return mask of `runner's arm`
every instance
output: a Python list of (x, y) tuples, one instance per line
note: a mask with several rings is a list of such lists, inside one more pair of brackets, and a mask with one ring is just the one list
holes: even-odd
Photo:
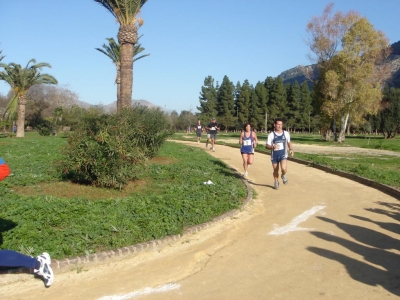
[(239, 144), (242, 145), (243, 139), (243, 132), (241, 132), (239, 140)]
[(291, 156), (294, 156), (294, 152), (292, 146), (292, 142), (288, 142), (287, 145), (288, 143), (289, 153)]
[(258, 140), (257, 135), (254, 131), (253, 133), (254, 144), (253, 147), (256, 148), (257, 146)]

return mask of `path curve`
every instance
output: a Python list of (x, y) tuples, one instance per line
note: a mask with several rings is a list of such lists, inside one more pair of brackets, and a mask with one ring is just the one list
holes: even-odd
[[(272, 170), (268, 155), (256, 153), (255, 162), (250, 170), (248, 178), (257, 195), (253, 202), (234, 218), (225, 220), (216, 226), (206, 229), (157, 251), (145, 253), (119, 261), (110, 261), (98, 266), (89, 266), (58, 275), (52, 287), (46, 290), (28, 274), (21, 282), (0, 286), (0, 293), (10, 299), (138, 299), (201, 299), (380, 299), (400, 297), (400, 250), (399, 235), (400, 205), (398, 200), (383, 193), (350, 180), (289, 161), (288, 185), (282, 185), (278, 191), (272, 189)], [(203, 144), (182, 142), (195, 147), (200, 147), (238, 170), (242, 169), (239, 149), (217, 145), (216, 152), (207, 151)], [(205, 181), (213, 178), (200, 178), (201, 182)]]

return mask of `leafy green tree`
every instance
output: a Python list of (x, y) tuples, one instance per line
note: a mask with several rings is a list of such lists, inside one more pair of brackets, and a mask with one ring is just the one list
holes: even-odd
[(25, 108), (27, 101), (26, 94), (31, 86), (38, 84), (58, 84), (57, 80), (52, 76), (48, 74), (41, 74), (40, 71), (43, 67), (52, 67), (47, 63), (38, 63), (32, 58), (28, 63), (24, 69), (21, 65), (13, 63), (7, 64), (0, 63), (0, 68), (4, 68), (0, 73), (0, 80), (6, 81), (10, 86), (14, 93), (14, 97), (10, 102), (7, 109), (11, 112), (17, 110), (18, 117), (17, 122), (17, 137), (24, 137), (25, 117)]
[(235, 87), (233, 83), (229, 79), (225, 74), (221, 85), (218, 90), (217, 97), (217, 104), (218, 118), (217, 122), (223, 126), (221, 127), (234, 127), (236, 119), (234, 115), (235, 115), (235, 111), (234, 94)]
[[(388, 53), (389, 42), (383, 33), (374, 29), (373, 25), (365, 18), (361, 17), (358, 13), (352, 12), (346, 14), (336, 13), (333, 17), (331, 16), (333, 4), (329, 4), (325, 9), (322, 17), (313, 19), (307, 26), (311, 36), (310, 48), (317, 56), (319, 76), (319, 84), (314, 85), (314, 89), (318, 90), (316, 94), (319, 98), (321, 112), (331, 117), (334, 122), (339, 121), (340, 130), (338, 142), (342, 142), (345, 138), (345, 133), (350, 115), (353, 122), (361, 122), (366, 114), (375, 114), (378, 110), (380, 101), (382, 98), (381, 85), (384, 75), (377, 79), (374, 75), (376, 62)], [(337, 50), (340, 45), (341, 49)]]
[[(121, 45), (116, 42), (113, 38), (107, 38), (108, 44), (102, 44), (103, 49), (99, 48), (94, 48), (101, 52), (111, 59), (116, 68), (116, 75), (115, 82), (117, 86), (117, 107), (120, 102), (120, 87), (121, 77), (120, 73), (121, 57)], [(151, 54), (146, 54), (138, 56), (138, 55), (145, 50), (140, 43), (134, 44), (133, 62), (145, 57), (149, 56)], [(142, 35), (138, 37), (138, 42), (139, 40), (143, 35)], [(118, 106), (117, 109), (118, 111)]]
[(100, 4), (108, 10), (116, 19), (120, 25), (118, 35), (118, 42), (121, 46), (120, 49), (121, 65), (120, 63), (121, 78), (120, 105), (117, 104), (117, 109), (119, 113), (122, 108), (130, 108), (132, 103), (133, 70), (133, 65), (134, 47), (138, 40), (138, 28), (143, 24), (143, 20), (138, 17), (140, 10), (147, 0), (93, 0)]
[(216, 116), (217, 114), (217, 90), (214, 85), (214, 80), (212, 76), (209, 76), (205, 78), (203, 86), (202, 85), (201, 90), (199, 98), (200, 106), (197, 107), (201, 114), (203, 119), (202, 122), (206, 121), (208, 122), (211, 118)]

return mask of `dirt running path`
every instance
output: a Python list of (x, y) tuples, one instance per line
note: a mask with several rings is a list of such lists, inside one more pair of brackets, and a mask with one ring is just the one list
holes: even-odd
[[(5, 299), (152, 299), (214, 299), (286, 299), (394, 299), (400, 296), (400, 249), (399, 236), (400, 204), (396, 199), (373, 189), (343, 178), (289, 161), (288, 185), (282, 185), (278, 191), (272, 189), (272, 170), (268, 156), (256, 153), (254, 164), (249, 171), (249, 178), (258, 197), (235, 218), (227, 220), (211, 228), (202, 231), (156, 252), (144, 253), (136, 257), (119, 261), (111, 261), (99, 266), (86, 266), (81, 269), (58, 274), (52, 287), (48, 289), (43, 288), (41, 282), (28, 275), (23, 275), (20, 282), (0, 286), (0, 294)], [(241, 172), (241, 158), (238, 149), (217, 145), (217, 152), (208, 152)], [(205, 149), (204, 144), (184, 143)], [(214, 178), (199, 178), (200, 184), (204, 181)]]

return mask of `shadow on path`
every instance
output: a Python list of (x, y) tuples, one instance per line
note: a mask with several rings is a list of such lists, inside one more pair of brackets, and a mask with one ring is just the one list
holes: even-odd
[[(400, 296), (400, 255), (387, 250), (394, 249), (400, 251), (400, 241), (390, 236), (380, 232), (360, 226), (340, 222), (324, 217), (318, 217), (321, 221), (332, 223), (352, 237), (356, 242), (333, 235), (321, 232), (310, 232), (314, 236), (325, 241), (338, 244), (361, 256), (370, 264), (330, 250), (317, 247), (308, 247), (307, 250), (331, 260), (335, 260), (345, 266), (350, 276), (354, 279), (365, 284), (372, 286), (381, 286), (388, 291), (396, 296)], [(350, 215), (355, 219), (375, 224), (387, 231), (398, 234), (400, 229), (400, 225), (393, 223), (379, 222), (360, 216)], [(383, 210), (378, 212), (392, 217), (393, 212)], [(372, 209), (366, 209), (375, 212), (379, 210)], [(382, 206), (386, 203), (380, 203)]]

